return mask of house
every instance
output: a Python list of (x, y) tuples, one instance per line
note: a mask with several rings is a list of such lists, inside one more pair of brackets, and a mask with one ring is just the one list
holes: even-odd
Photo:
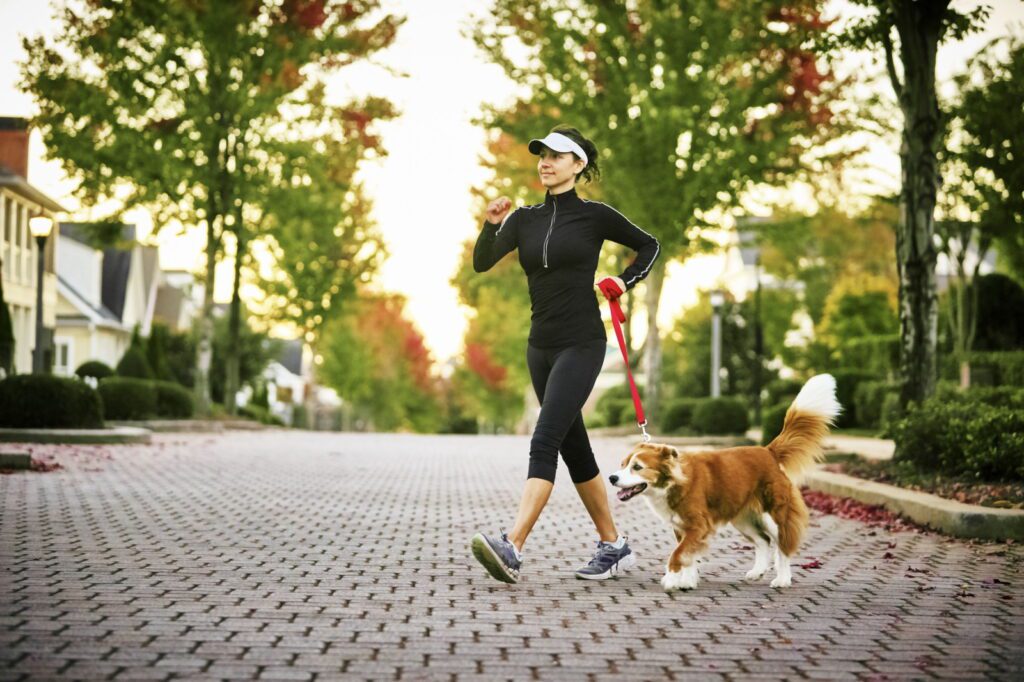
[(87, 226), (79, 223), (60, 223), (58, 241), (61, 255), (57, 273), (59, 299), (57, 304), (54, 373), (69, 376), (85, 361), (96, 360), (115, 366), (129, 345), (133, 331), (137, 326), (144, 337), (149, 335), (156, 307), (160, 272), (156, 247), (140, 245), (137, 241), (135, 227), (129, 224), (122, 228), (122, 246), (108, 248), (101, 251), (94, 248), (88, 238)]
[[(28, 122), (21, 118), (0, 117), (0, 280), (4, 298), (12, 319), (14, 342), (13, 371), (17, 373), (31, 373), (33, 368), (33, 353), (36, 346), (39, 246), (29, 229), (29, 220), (35, 216), (45, 216), (54, 219), (55, 214), (66, 212), (61, 205), (27, 181), (29, 133)], [(57, 303), (57, 277), (55, 271), (57, 256), (57, 240), (52, 237), (46, 240), (43, 252), (44, 271), (42, 284), (43, 298), (42, 313), (43, 337), (38, 342), (44, 350), (45, 364), (50, 362), (52, 350), (50, 340), (56, 323), (55, 314)]]
[(173, 332), (183, 332), (191, 329), (194, 319), (201, 311), (204, 288), (202, 284), (196, 283), (193, 273), (182, 270), (164, 270), (161, 274), (157, 290), (153, 321), (164, 324)]

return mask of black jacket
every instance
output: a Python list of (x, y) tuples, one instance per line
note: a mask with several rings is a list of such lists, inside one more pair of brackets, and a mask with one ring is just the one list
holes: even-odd
[(501, 226), (485, 222), (474, 249), (474, 268), (478, 273), (488, 270), (510, 251), (518, 248), (519, 261), (528, 278), (532, 315), (529, 343), (538, 348), (565, 347), (592, 340), (608, 338), (601, 318), (594, 280), (602, 243), (607, 239), (638, 251), (636, 259), (619, 275), (628, 290), (647, 275), (660, 250), (658, 240), (635, 225), (608, 204), (579, 198), (574, 188), (556, 195), (547, 193), (544, 204), (520, 207), (508, 215)]

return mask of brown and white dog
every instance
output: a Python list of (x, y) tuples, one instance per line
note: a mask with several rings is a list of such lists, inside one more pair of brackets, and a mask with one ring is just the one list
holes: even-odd
[(770, 586), (787, 587), (791, 585), (790, 557), (796, 552), (810, 517), (797, 484), (802, 474), (823, 459), (822, 442), (841, 407), (835, 397), (835, 379), (829, 374), (816, 375), (806, 383), (786, 413), (782, 433), (766, 446), (741, 447), (711, 452), (681, 453), (670, 446), (651, 443), (640, 444), (622, 461), (622, 469), (609, 477), (610, 482), (619, 488), (618, 497), (622, 502), (641, 494), (655, 513), (670, 524), (677, 542), (661, 582), (665, 591), (694, 589), (698, 583), (697, 563), (718, 527), (729, 522), (755, 545), (755, 566), (745, 575), (748, 580), (761, 578), (769, 567), (769, 553), (773, 546), (776, 575)]

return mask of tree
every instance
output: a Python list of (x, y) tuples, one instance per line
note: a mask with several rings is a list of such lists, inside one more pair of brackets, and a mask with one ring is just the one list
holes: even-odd
[[(234, 397), (227, 394), (228, 390), (236, 390), (248, 384), (253, 387), (258, 383), (265, 368), (280, 353), (280, 342), (270, 338), (267, 333), (254, 330), (246, 321), (247, 315), (244, 305), (241, 311), (242, 323), (236, 336), (232, 333), (230, 315), (221, 315), (215, 318), (214, 325), (213, 350), (210, 376), (211, 394), (214, 401), (226, 405), (233, 404)], [(237, 383), (232, 387), (228, 382), (228, 360), (231, 356), (240, 358)]]
[(423, 342), (423, 337), (403, 315), (404, 299), (397, 295), (367, 295), (355, 300), (344, 313), (333, 317), (325, 323), (320, 350), (323, 360), (320, 370), (321, 379), (359, 412), (369, 417), (377, 431), (411, 429), (421, 432), (437, 432), (443, 417), (439, 387), (431, 373), (431, 358)]
[(316, 81), (311, 75), (326, 73), (353, 62), (391, 43), (400, 21), (389, 14), (372, 23), (379, 1), (335, 2), (328, 0), (227, 0), (202, 4), (185, 0), (98, 0), (64, 9), (54, 44), (41, 37), (24, 39), (26, 60), (22, 65), (22, 87), (33, 96), (40, 110), (36, 120), (46, 143), (69, 176), (77, 180), (76, 195), (88, 207), (114, 203), (112, 219), (130, 207), (144, 206), (155, 212), (157, 226), (175, 219), (183, 225), (205, 223), (207, 237), (205, 294), (197, 352), (195, 384), (199, 412), (208, 410), (214, 276), (223, 232), (242, 225), (246, 170), (254, 168), (258, 150), (287, 127), (289, 109), (300, 106)]
[(827, 48), (848, 47), (883, 51), (888, 76), (898, 100), (903, 119), (900, 153), (902, 170), (901, 207), (896, 243), (897, 262), (900, 280), (899, 301), (901, 349), (901, 404), (920, 402), (934, 393), (936, 379), (937, 307), (936, 281), (935, 210), (940, 179), (938, 157), (943, 131), (943, 117), (937, 98), (935, 68), (938, 46), (944, 39), (956, 40), (980, 26), (990, 11), (985, 5), (965, 13), (952, 9), (950, 0), (852, 0), (857, 4), (872, 10), (867, 16), (854, 21), (840, 34), (822, 35), (821, 44)]
[(487, 14), (474, 22), (473, 37), (482, 51), (527, 93), (510, 108), (489, 108), (480, 123), (506, 131), (521, 144), (559, 122), (570, 122), (595, 139), (604, 161), (602, 190), (613, 205), (660, 240), (663, 254), (647, 277), (645, 299), (649, 333), (644, 348), (650, 411), (656, 412), (661, 355), (657, 318), (666, 260), (690, 254), (702, 246), (701, 229), (710, 226), (716, 209), (733, 207), (755, 182), (778, 182), (824, 163), (805, 150), (821, 150), (820, 141), (839, 134), (845, 126), (824, 103), (839, 84), (829, 80), (800, 45), (807, 35), (823, 29), (813, 2), (723, 3), (713, 0), (686, 3), (640, 3), (580, 2), (570, 10), (561, 2), (542, 0), (495, 0)]

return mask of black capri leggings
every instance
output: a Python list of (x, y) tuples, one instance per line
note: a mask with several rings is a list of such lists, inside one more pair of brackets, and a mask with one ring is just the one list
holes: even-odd
[(595, 340), (564, 348), (544, 349), (527, 346), (527, 362), (535, 392), (541, 404), (541, 410), (531, 442), (528, 478), (540, 478), (554, 482), (557, 466), (559, 450), (575, 484), (585, 482), (600, 474), (582, 418), (581, 410), (593, 387), (604, 362), (606, 344), (605, 340)]

